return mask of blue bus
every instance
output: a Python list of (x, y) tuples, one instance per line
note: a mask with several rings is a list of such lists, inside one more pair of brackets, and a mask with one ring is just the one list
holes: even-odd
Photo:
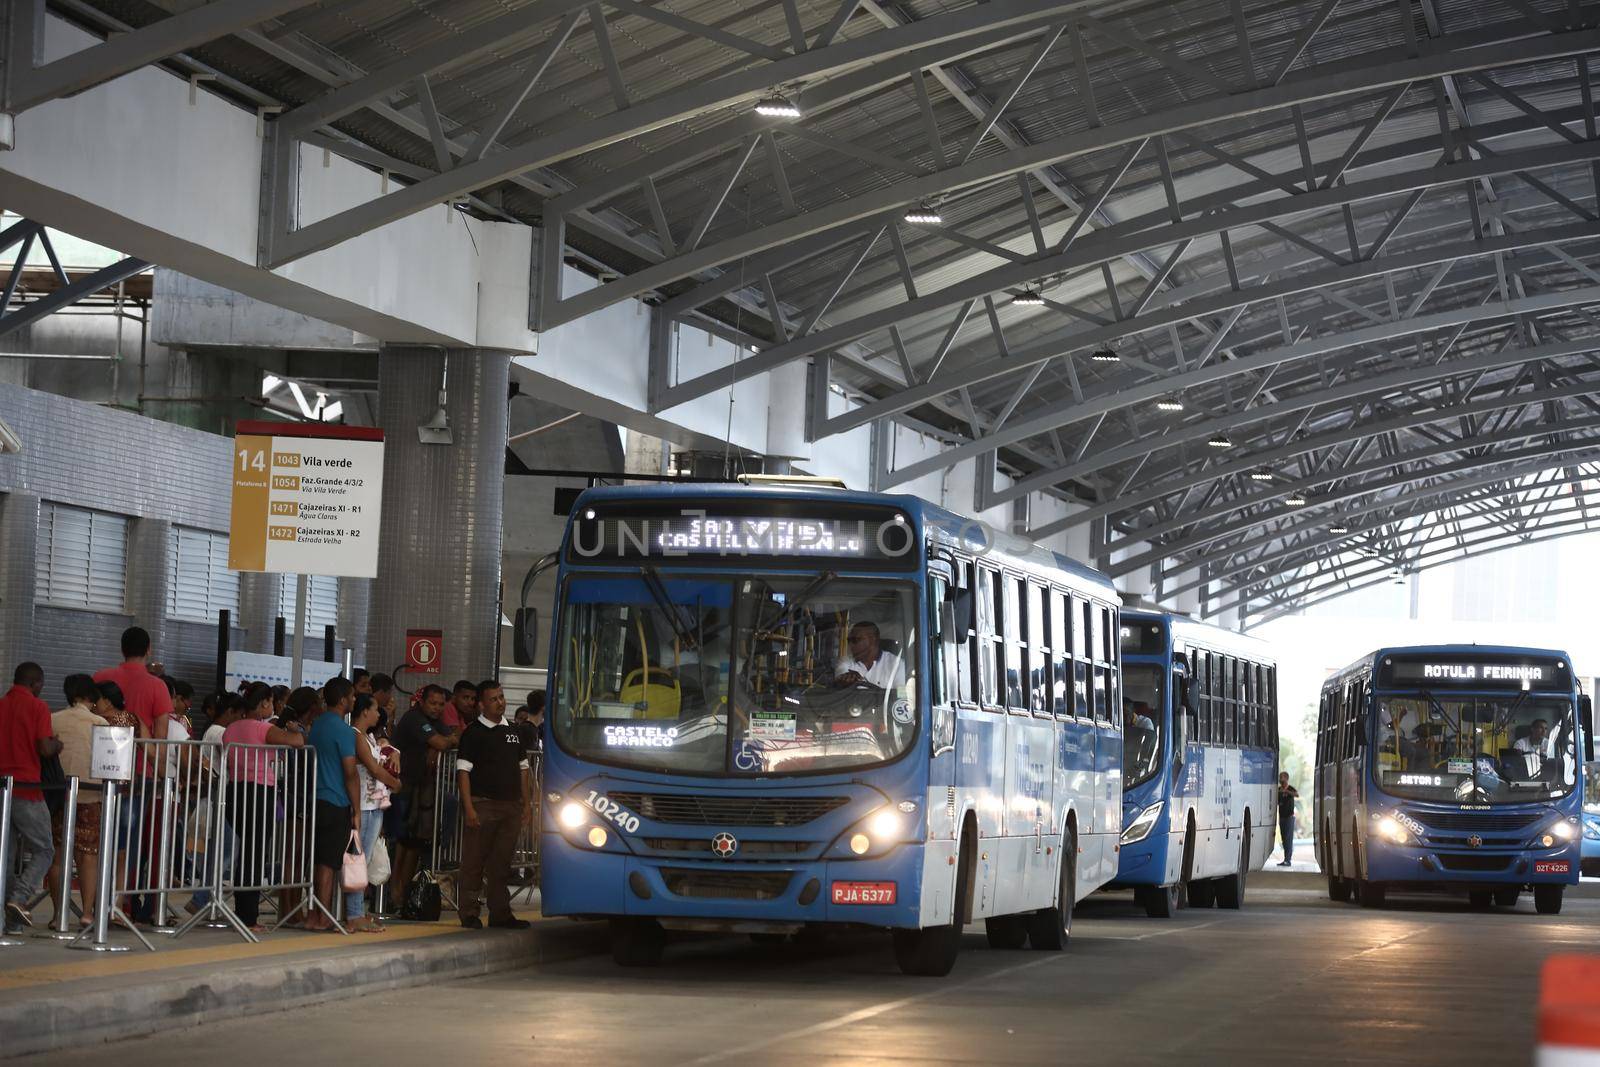
[(1241, 908), (1249, 872), (1261, 869), (1271, 851), (1276, 803), (1278, 716), (1276, 665), (1263, 642), (1179, 615), (1131, 610), (1123, 612), (1121, 630), (1125, 764), (1119, 862), (1114, 888), (1131, 888), (1150, 917), (1169, 917), (1182, 906)]
[(1565, 887), (1578, 882), (1580, 865), (1583, 761), (1592, 759), (1590, 700), (1580, 695), (1568, 655), (1556, 650), (1465, 645), (1382, 648), (1330, 677), (1322, 689), (1317, 740), (1314, 815), (1317, 853), (1332, 899), (1381, 907), (1390, 888), (1466, 890), (1473, 907), (1515, 906), (1523, 888), (1531, 886), (1538, 913), (1559, 913)]
[(1069, 939), (1074, 903), (1115, 875), (1121, 776), (1116, 591), (1107, 579), (1054, 554), (914, 498), (811, 487), (689, 485), (590, 489), (575, 502), (562, 547), (544, 766), (543, 913), (609, 919), (614, 959), (623, 966), (657, 963), (669, 929), (736, 931), (768, 939), (844, 924), (890, 930), (898, 964), (905, 973), (942, 976), (952, 969), (965, 925), (983, 919), (992, 945), (1059, 951)]

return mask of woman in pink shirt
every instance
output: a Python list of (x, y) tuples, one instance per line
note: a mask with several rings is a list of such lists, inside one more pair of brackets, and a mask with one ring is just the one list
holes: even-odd
[(276, 754), (254, 747), (247, 748), (231, 747), (275, 745), (302, 748), (306, 740), (296, 724), (282, 730), (268, 721), (274, 713), (273, 690), (262, 682), (251, 685), (244, 694), (245, 716), (227, 727), (223, 736), (228, 768), (227, 820), (240, 841), (234, 876), (236, 914), (254, 932), (261, 932), (259, 918), (260, 888), (270, 880), (269, 845), (276, 831), (277, 807)]

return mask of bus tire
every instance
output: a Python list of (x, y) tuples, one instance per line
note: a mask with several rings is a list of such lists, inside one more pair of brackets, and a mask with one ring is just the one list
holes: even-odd
[(1250, 859), (1250, 841), (1248, 828), (1246, 828), (1241, 844), (1238, 868), (1234, 874), (1213, 880), (1217, 908), (1236, 910), (1242, 908)]
[(1343, 903), (1350, 900), (1353, 885), (1347, 880), (1331, 873), (1328, 877), (1328, 893), (1330, 901)]
[(1493, 901), (1496, 906), (1507, 908), (1515, 908), (1520, 898), (1520, 886), (1505, 886), (1493, 891)]
[(1360, 905), (1365, 908), (1382, 908), (1386, 900), (1386, 888), (1385, 884), (1363, 880), (1357, 882), (1357, 894)]
[(1537, 914), (1559, 914), (1562, 908), (1564, 889), (1564, 885), (1557, 884), (1553, 885), (1534, 885), (1534, 898), (1535, 906)]
[(1138, 898), (1139, 902), (1144, 908), (1148, 917), (1155, 918), (1171, 918), (1180, 908), (1182, 901), (1182, 893), (1179, 885), (1175, 883), (1167, 886), (1154, 886), (1140, 887)]
[(989, 948), (1003, 950), (1015, 950), (1023, 948), (1028, 938), (1028, 917), (1021, 915), (1009, 915), (985, 919), (985, 930)]
[(891, 932), (896, 962), (903, 974), (910, 976), (945, 977), (952, 970), (958, 954), (968, 911), (967, 900), (976, 844), (975, 826), (970, 822), (963, 832), (957, 861), (957, 878), (950, 923), (943, 926), (914, 929), (896, 929)]
[(1077, 854), (1075, 832), (1070, 826), (1064, 837), (1058, 881), (1058, 898), (1055, 906), (1041, 909), (1027, 917), (1028, 936), (1032, 949), (1044, 951), (1060, 951), (1066, 947), (1070, 938), (1075, 897), (1075, 858)]
[(665, 932), (655, 919), (614, 918), (609, 921), (612, 957), (616, 965), (626, 967), (649, 967), (658, 965), (662, 958), (666, 941)]

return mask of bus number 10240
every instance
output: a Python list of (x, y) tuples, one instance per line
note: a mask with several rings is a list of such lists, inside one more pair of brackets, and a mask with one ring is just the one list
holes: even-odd
[(587, 800), (588, 805), (598, 814), (629, 833), (637, 833), (640, 828), (640, 820), (625, 809), (621, 805), (594, 791), (590, 791)]

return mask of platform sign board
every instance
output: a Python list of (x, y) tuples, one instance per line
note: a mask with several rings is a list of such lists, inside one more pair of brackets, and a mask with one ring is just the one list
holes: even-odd
[(131, 780), (134, 766), (134, 729), (130, 727), (94, 726), (91, 732), (91, 775), (102, 780), (125, 781)]
[(383, 466), (383, 435), (380, 429), (311, 423), (240, 422), (237, 427), (232, 460), (233, 483), (229, 565), (233, 570), (376, 578)]

